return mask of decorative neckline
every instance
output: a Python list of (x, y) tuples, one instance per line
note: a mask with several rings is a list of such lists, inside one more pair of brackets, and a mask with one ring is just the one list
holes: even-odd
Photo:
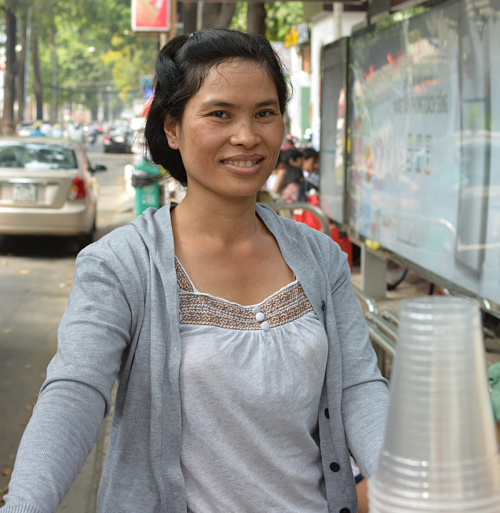
[(233, 305), (237, 306), (244, 309), (253, 309), (268, 301), (275, 296), (292, 287), (298, 284), (298, 280), (294, 274), (294, 280), (277, 291), (273, 293), (260, 302), (252, 305), (242, 305), (236, 302), (233, 302), (223, 298), (206, 293), (200, 292), (197, 290), (178, 258), (175, 255), (175, 264), (177, 276), (177, 283), (181, 292), (192, 293), (197, 295), (204, 296)]
[(175, 256), (175, 264), (179, 294), (179, 319), (181, 325), (197, 325), (212, 326), (227, 329), (247, 331), (256, 331), (260, 330), (267, 332), (271, 329), (291, 322), (314, 310), (298, 280), (294, 281), (255, 305), (243, 305), (197, 291), (179, 260)]

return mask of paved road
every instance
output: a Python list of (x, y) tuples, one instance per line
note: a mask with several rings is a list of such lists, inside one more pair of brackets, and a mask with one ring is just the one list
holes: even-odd
[[(0, 507), (2, 492), (8, 483), (18, 445), (44, 379), (46, 367), (56, 350), (58, 325), (67, 303), (74, 272), (74, 263), (78, 247), (73, 241), (54, 237), (14, 237), (0, 236)], [(130, 155), (102, 154), (102, 142), (88, 148), (91, 162), (107, 165), (108, 171), (96, 174), (100, 188), (100, 193), (97, 226), (99, 237), (119, 225), (127, 223), (130, 219), (130, 213), (114, 216), (115, 211), (124, 200), (123, 167), (132, 160)], [(80, 509), (63, 504), (59, 512), (86, 513), (92, 510), (83, 503)], [(89, 460), (87, 467), (100, 463)]]

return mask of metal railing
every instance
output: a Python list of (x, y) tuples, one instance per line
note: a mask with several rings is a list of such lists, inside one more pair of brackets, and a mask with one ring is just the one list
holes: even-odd
[(322, 230), (325, 234), (330, 236), (330, 224), (327, 218), (323, 212), (317, 207), (313, 205), (303, 202), (298, 202), (294, 203), (264, 203), (268, 206), (275, 211), (286, 210), (292, 211), (296, 209), (306, 210), (314, 215), (320, 222), (322, 226)]

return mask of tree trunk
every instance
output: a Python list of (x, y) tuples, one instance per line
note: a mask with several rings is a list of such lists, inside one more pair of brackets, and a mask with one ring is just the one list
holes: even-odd
[(217, 3), (205, 2), (203, 6), (203, 29), (218, 28), (228, 28), (232, 20), (234, 14), (236, 3)]
[(6, 37), (5, 49), (6, 55), (6, 63), (4, 81), (4, 93), (3, 116), (1, 124), (1, 130), (3, 135), (9, 135), (14, 134), (15, 129), (14, 120), (15, 81), (15, 68), (16, 54), (15, 50), (16, 42), (16, 17), (14, 13), (8, 6), (3, 9), (5, 13), (6, 27), (5, 31)]
[(215, 24), (220, 12), (221, 7), (221, 3), (214, 3), (204, 2), (203, 6), (202, 25), (202, 29), (208, 29), (213, 28), (214, 24)]
[(231, 22), (234, 15), (236, 4), (234, 3), (222, 3), (219, 15), (214, 28), (229, 28)]
[(197, 19), (197, 6), (198, 6), (197, 2), (188, 2), (190, 3), (184, 2), (182, 9), (182, 21), (184, 26), (183, 30), (184, 34), (190, 34), (196, 31)]
[(247, 23), (247, 33), (256, 33), (265, 36), (266, 30), (266, 26), (265, 22), (266, 18), (266, 11), (264, 3), (258, 3), (248, 2)]
[(23, 120), (25, 105), (24, 89), (25, 77), (25, 68), (27, 37), (27, 18), (23, 17), (21, 24), (21, 40), (22, 50), (19, 56), (20, 58), (16, 64), (17, 77), (16, 94), (18, 104), (17, 123)]
[(32, 35), (32, 39), (33, 45), (32, 49), (33, 53), (32, 57), (33, 59), (34, 83), (34, 88), (36, 99), (36, 120), (43, 120), (43, 93), (39, 62), (38, 41), (38, 34), (34, 31)]

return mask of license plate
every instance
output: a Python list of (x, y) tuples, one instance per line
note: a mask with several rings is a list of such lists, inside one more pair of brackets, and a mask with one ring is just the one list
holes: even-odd
[(14, 202), (29, 203), (36, 203), (37, 199), (37, 188), (35, 184), (12, 184), (12, 199)]
[(125, 140), (126, 139), (122, 136), (118, 136), (114, 138), (114, 141), (118, 143), (123, 143)]

